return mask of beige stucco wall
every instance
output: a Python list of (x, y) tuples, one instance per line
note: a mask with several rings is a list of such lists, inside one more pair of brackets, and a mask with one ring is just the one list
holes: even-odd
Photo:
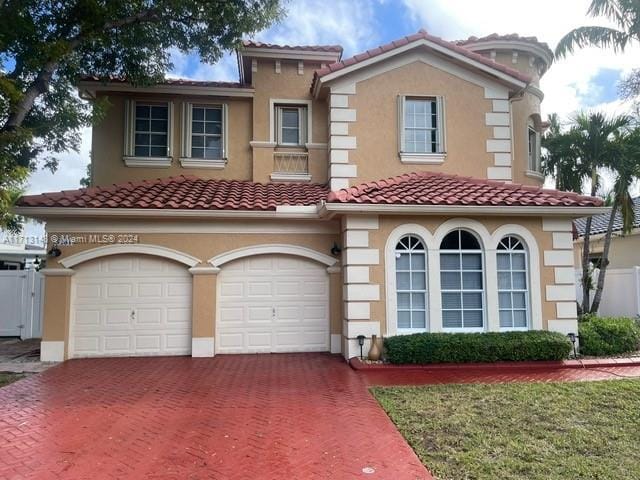
[[(415, 62), (357, 83), (356, 94), (349, 97), (349, 106), (357, 111), (357, 121), (350, 126), (350, 135), (357, 137), (357, 149), (350, 152), (350, 163), (357, 164), (357, 178), (351, 180), (353, 184), (384, 178), (415, 171), (433, 171), (474, 176), (478, 178), (487, 178), (487, 167), (493, 166), (493, 155), (486, 152), (486, 140), (492, 137), (491, 128), (485, 125), (485, 114), (492, 110), (491, 101), (484, 98), (484, 89), (468, 81), (421, 62)], [(398, 151), (398, 95), (443, 95), (445, 104), (445, 128), (447, 156), (442, 165), (408, 165), (401, 163)]]
[[(135, 95), (111, 94), (108, 97), (110, 105), (105, 118), (93, 128), (92, 139), (92, 172), (94, 185), (105, 185), (135, 180), (159, 178), (178, 175), (193, 175), (204, 178), (251, 180), (252, 176), (251, 150), (249, 144), (252, 135), (251, 128), (252, 109), (251, 99), (241, 98), (193, 97), (175, 95), (139, 94)], [(172, 163), (170, 168), (134, 168), (125, 166), (123, 161), (124, 145), (124, 106), (126, 98), (151, 101), (173, 101), (174, 112), (172, 134)], [(182, 106), (183, 102), (196, 103), (226, 103), (228, 107), (228, 164), (222, 169), (208, 169), (184, 168), (180, 165), (182, 122)]]
[[(609, 255), (609, 268), (616, 269), (630, 268), (636, 266), (640, 266), (640, 236), (637, 233), (625, 236), (616, 236), (612, 238)], [(601, 235), (590, 241), (590, 249), (591, 253), (595, 254), (602, 253), (604, 246), (604, 240)], [(583, 245), (582, 240), (575, 242), (575, 265), (581, 269)]]
[[(381, 322), (380, 330), (383, 332), (387, 330), (386, 317), (385, 265), (384, 258), (385, 247), (388, 237), (395, 228), (403, 224), (417, 224), (434, 233), (441, 224), (454, 217), (409, 217), (398, 216), (394, 217), (379, 217), (379, 230), (371, 230), (369, 234), (370, 248), (380, 249), (380, 263), (370, 267), (371, 283), (380, 284), (380, 301), (371, 302), (371, 318)], [(542, 230), (542, 222), (541, 218), (513, 217), (507, 218), (501, 217), (473, 218), (484, 225), (491, 235), (500, 226), (506, 224), (514, 224), (523, 226), (531, 232), (536, 239), (540, 258), (540, 280), (542, 300), (542, 326), (546, 330), (548, 319), (556, 319), (555, 302), (547, 302), (544, 294), (546, 285), (554, 285), (554, 267), (544, 265), (544, 250), (552, 250), (552, 234)]]

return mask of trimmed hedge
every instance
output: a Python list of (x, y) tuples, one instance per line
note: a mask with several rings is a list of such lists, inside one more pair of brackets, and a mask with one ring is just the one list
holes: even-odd
[(620, 354), (635, 351), (640, 349), (640, 328), (635, 320), (630, 318), (625, 318), (585, 316), (579, 324), (579, 331), (580, 351), (582, 355), (597, 356), (603, 356)]
[(390, 337), (384, 339), (387, 360), (394, 364), (468, 363), (473, 362), (554, 360), (565, 360), (572, 350), (572, 345), (566, 336), (557, 332), (539, 331), (518, 332), (460, 333), (423, 333)]

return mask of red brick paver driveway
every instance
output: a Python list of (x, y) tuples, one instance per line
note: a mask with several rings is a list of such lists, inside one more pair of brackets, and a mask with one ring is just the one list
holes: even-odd
[(73, 360), (0, 390), (0, 478), (5, 479), (197, 479), (344, 479), (361, 478), (402, 480), (431, 478), (416, 456), (366, 389), (364, 381), (338, 357), (324, 354), (220, 356), (213, 359), (171, 358), (138, 358)]

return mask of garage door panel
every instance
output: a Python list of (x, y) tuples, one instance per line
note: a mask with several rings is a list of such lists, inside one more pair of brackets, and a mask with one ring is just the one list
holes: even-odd
[(74, 277), (74, 311), (72, 316), (71, 355), (77, 357), (92, 356), (189, 354), (191, 345), (191, 276), (185, 267), (167, 260), (150, 256), (118, 255), (82, 264)]
[(218, 278), (218, 309), (216, 335), (216, 351), (222, 353), (292, 352), (301, 351), (329, 351), (328, 276), (325, 267), (311, 261), (295, 257), (278, 255), (265, 255), (257, 257), (238, 260), (222, 268)]

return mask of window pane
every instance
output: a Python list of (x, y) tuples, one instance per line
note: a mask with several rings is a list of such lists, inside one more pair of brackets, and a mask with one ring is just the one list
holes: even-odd
[(460, 273), (456, 272), (441, 272), (441, 288), (445, 290), (457, 290), (461, 288), (461, 277)]
[(516, 270), (525, 270), (526, 268), (525, 261), (525, 257), (524, 253), (516, 253), (512, 254), (512, 261), (513, 269)]
[(212, 159), (218, 159), (222, 157), (221, 150), (218, 148), (205, 148), (205, 158)]
[(514, 292), (513, 294), (512, 292), (513, 306), (514, 308), (518, 308), (522, 309), (525, 308), (526, 293), (522, 292)]
[(398, 293), (397, 296), (397, 305), (398, 309), (410, 309), (410, 294), (408, 293)]
[(416, 273), (412, 273), (412, 289), (415, 290), (424, 290), (426, 287), (426, 277), (424, 272), (420, 272)]
[(150, 114), (150, 107), (146, 105), (136, 105), (136, 117), (139, 117), (148, 118)]
[(204, 110), (205, 109), (201, 108), (194, 107), (192, 110), (192, 119), (195, 120), (204, 120)]
[(206, 111), (206, 120), (210, 122), (220, 122), (221, 120), (221, 109), (219, 108), (208, 108)]
[(398, 328), (411, 328), (411, 312), (405, 311), (399, 311), (398, 314)]
[(151, 131), (156, 132), (167, 132), (167, 121), (165, 120), (151, 120), (150, 125), (150, 127)]
[(499, 308), (511, 308), (511, 294), (509, 293), (499, 293)]
[(204, 148), (192, 147), (191, 152), (191, 156), (194, 158), (204, 158)]
[(480, 246), (475, 236), (469, 232), (464, 230), (460, 230), (461, 244), (461, 250), (480, 250)]
[(460, 254), (441, 254), (440, 256), (441, 270), (460, 270)]
[(512, 326), (519, 328), (523, 328), (527, 326), (526, 311), (524, 310), (517, 310), (513, 312), (513, 319), (514, 325)]
[(156, 119), (167, 119), (168, 117), (168, 108), (165, 106), (152, 106), (151, 109), (151, 118)]
[(396, 286), (398, 290), (409, 290), (410, 288), (410, 274), (408, 273), (397, 272), (396, 275), (396, 281), (397, 285)]
[(213, 123), (209, 122), (205, 124), (205, 133), (210, 134), (220, 135), (221, 133), (221, 123)]
[(425, 255), (423, 254), (412, 254), (411, 259), (411, 266), (412, 270), (425, 270)]
[(409, 270), (410, 261), (409, 258), (409, 254), (403, 254), (405, 253), (401, 254), (400, 255), (400, 256), (396, 258), (396, 268), (399, 270)]
[(474, 310), (470, 311), (466, 309), (463, 313), (464, 317), (464, 328), (481, 328), (483, 325), (483, 314), (481, 310)]
[(442, 292), (442, 307), (445, 309), (458, 309), (462, 307), (461, 294), (459, 293), (446, 293)]
[(475, 293), (468, 293), (464, 292), (463, 295), (463, 307), (466, 309), (481, 309), (483, 305), (482, 304), (482, 293), (479, 292)]
[(159, 147), (155, 146), (157, 147), (150, 147), (150, 156), (155, 157), (166, 157), (167, 155), (167, 148), (165, 147)]
[(282, 139), (283, 143), (296, 144), (300, 143), (299, 142), (299, 133), (297, 129), (284, 128), (282, 131)]
[(425, 328), (426, 326), (426, 316), (425, 311), (412, 311), (412, 328)]
[(482, 270), (482, 259), (480, 254), (462, 254), (462, 266), (463, 270)]
[(151, 145), (154, 146), (162, 146), (166, 147), (167, 143), (167, 135), (163, 134), (152, 134), (151, 137)]
[(219, 150), (221, 146), (221, 139), (218, 137), (205, 137), (205, 146), (208, 148), (213, 149), (217, 149)]
[(426, 299), (426, 295), (423, 293), (415, 293), (413, 294), (412, 295), (412, 308), (415, 309), (423, 310), (425, 309)]
[(526, 277), (525, 273), (521, 272), (514, 272), (512, 275), (512, 288), (517, 290), (521, 290), (526, 289)]
[(498, 275), (498, 288), (501, 290), (510, 290), (511, 288), (511, 277), (509, 273), (503, 273), (499, 272)]
[(150, 143), (150, 135), (148, 134), (141, 134), (139, 133), (135, 135), (135, 144), (138, 145), (149, 145)]
[(135, 156), (139, 156), (143, 157), (145, 156), (149, 156), (149, 148), (145, 146), (136, 146), (134, 152)]
[(443, 323), (443, 328), (462, 328), (462, 313), (459, 311), (442, 311)]
[(460, 246), (459, 237), (459, 231), (456, 230), (451, 232), (445, 236), (441, 243), (440, 248), (444, 250), (458, 250)]
[(192, 123), (192, 133), (203, 133), (204, 131), (204, 124), (203, 122), (195, 121), (193, 122)]
[(204, 147), (204, 137), (199, 135), (196, 135), (192, 136), (192, 147)]
[(150, 124), (149, 120), (141, 119), (136, 119), (135, 126), (136, 131), (149, 131)]
[(283, 109), (281, 119), (282, 117), (282, 126), (286, 128), (286, 127), (295, 128), (297, 129), (299, 124), (297, 119), (299, 118), (297, 109)]
[(498, 270), (509, 270), (510, 268), (510, 258), (509, 254), (497, 254), (497, 266)]
[(481, 272), (465, 272), (462, 274), (463, 284), (463, 289), (480, 290), (483, 288), (483, 281)]
[(500, 323), (500, 327), (503, 328), (512, 328), (513, 324), (512, 323), (512, 314), (511, 310), (501, 310), (499, 313)]

